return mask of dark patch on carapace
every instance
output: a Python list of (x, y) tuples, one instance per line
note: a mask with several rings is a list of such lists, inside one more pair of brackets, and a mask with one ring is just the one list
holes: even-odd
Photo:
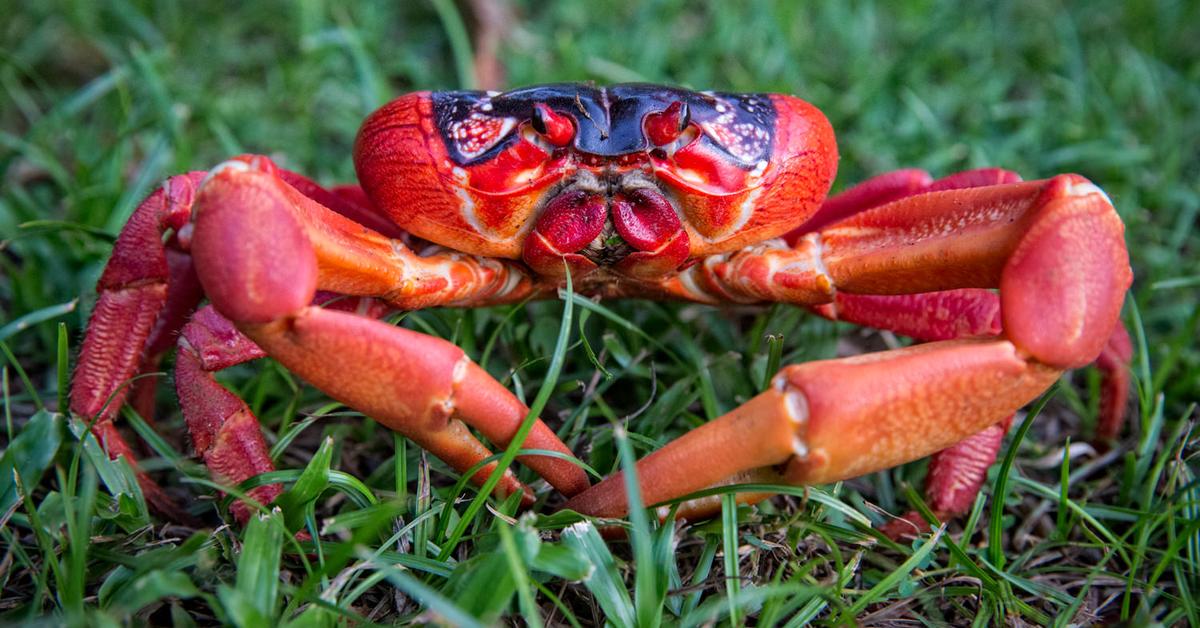
[[(663, 111), (677, 100), (688, 105), (692, 122), (703, 130), (698, 140), (727, 155), (732, 163), (750, 170), (771, 156), (777, 112), (768, 94), (696, 92), (680, 88), (648, 84), (621, 84), (603, 88), (581, 82), (533, 86), (493, 95), (478, 91), (434, 92), (432, 96), (436, 124), (450, 156), (459, 165), (468, 166), (489, 160), (518, 140), (520, 124), (532, 118), (535, 104), (544, 103), (554, 111), (571, 117), (577, 129), (571, 145), (578, 152), (601, 157), (617, 157), (653, 149), (642, 128), (645, 115)], [(518, 122), (491, 147), (474, 157), (464, 156), (449, 131), (472, 116), (487, 118), (513, 118)]]

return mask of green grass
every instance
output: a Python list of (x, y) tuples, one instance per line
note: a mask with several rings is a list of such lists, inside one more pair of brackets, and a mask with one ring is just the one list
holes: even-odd
[[(233, 153), (256, 150), (326, 183), (352, 180), (350, 149), (359, 119), (398, 92), (462, 86), (465, 50), (453, 2), (357, 4), (315, 1), (222, 8), (201, 2), (27, 2), (6, 10), (0, 27), (0, 329), (5, 452), (0, 460), (0, 621), (88, 623), (382, 623), (433, 618), (464, 625), (516, 618), (546, 625), (719, 624), (799, 625), (807, 622), (1086, 623), (1098, 620), (1200, 625), (1200, 492), (1196, 484), (1195, 405), (1200, 396), (1200, 183), (1200, 4), (1183, 0), (1132, 3), (956, 2), (704, 3), (520, 2), (503, 58), (512, 85), (561, 80), (672, 82), (698, 88), (795, 93), (822, 107), (840, 133), (839, 187), (888, 169), (916, 165), (937, 173), (1003, 164), (1030, 177), (1079, 171), (1104, 186), (1125, 221), (1136, 277), (1125, 312), (1137, 346), (1134, 419), (1116, 451), (1104, 456), (1080, 448), (1096, 418), (1096, 374), (1089, 369), (1069, 374), (1030, 424), (1014, 432), (988, 487), (970, 515), (908, 545), (886, 543), (869, 526), (919, 500), (920, 462), (843, 484), (795, 491), (757, 509), (726, 506), (720, 518), (677, 530), (635, 516), (629, 542), (604, 542), (590, 523), (549, 513), (560, 498), (547, 491), (531, 513), (484, 498), (420, 449), (319, 394), (267, 360), (221, 374), (262, 419), (280, 470), (269, 479), (289, 484), (281, 509), (257, 513), (247, 527), (231, 525), (228, 504), (192, 457), (177, 404), (164, 389), (146, 466), (205, 523), (198, 530), (151, 517), (127, 465), (107, 460), (83, 429), (57, 413), (111, 240), (138, 201), (168, 174), (206, 167)], [(653, 303), (570, 299), (479, 311), (430, 311), (408, 314), (401, 324), (455, 340), (551, 422), (582, 460), (603, 475), (754, 395), (777, 365), (884, 347), (880, 334), (814, 319), (788, 307), (718, 309)]]

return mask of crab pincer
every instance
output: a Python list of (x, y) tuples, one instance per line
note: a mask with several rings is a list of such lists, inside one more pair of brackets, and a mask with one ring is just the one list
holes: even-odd
[[(1082, 177), (1066, 176), (1046, 181), (938, 191), (906, 197), (860, 213), (804, 237), (811, 246), (795, 248), (794, 276), (784, 286), (766, 281), (771, 275), (742, 272), (736, 255), (724, 263), (732, 268), (701, 267), (692, 272), (709, 274), (706, 284), (766, 297), (807, 299), (824, 289), (855, 294), (882, 294), (999, 286), (1002, 326), (994, 337), (940, 341), (879, 353), (785, 367), (773, 381), (772, 388), (730, 413), (667, 444), (639, 462), (638, 472), (647, 504), (685, 495), (763, 466), (774, 468), (785, 482), (819, 484), (855, 477), (939, 452), (997, 424), (1047, 389), (1065, 369), (1077, 368), (1096, 360), (1110, 342), (1131, 277), (1121, 224), (1106, 196)], [(620, 516), (626, 509), (621, 481), (611, 477), (568, 502), (566, 507), (593, 515)], [(748, 263), (758, 265), (762, 257), (751, 257)]]
[[(461, 472), (492, 454), (467, 428), (467, 424), (503, 447), (515, 433), (528, 411), (514, 396), (466, 356), (460, 348), (444, 340), (348, 313), (311, 305), (317, 289), (347, 291), (342, 275), (349, 268), (368, 268), (395, 254), (392, 243), (381, 237), (360, 236), (356, 226), (291, 189), (277, 177), (270, 163), (260, 158), (231, 162), (213, 173), (198, 195), (192, 253), (198, 260), (199, 278), (216, 310), (229, 319), (259, 348), (323, 391), (410, 438)], [(532, 455), (520, 459), (565, 493), (576, 493), (589, 484), (579, 467), (558, 458)], [(537, 420), (525, 442), (525, 447), (571, 453), (544, 424)], [(504, 494), (525, 490), (509, 471), (498, 488)], [(481, 484), (495, 467), (489, 463), (473, 477)]]

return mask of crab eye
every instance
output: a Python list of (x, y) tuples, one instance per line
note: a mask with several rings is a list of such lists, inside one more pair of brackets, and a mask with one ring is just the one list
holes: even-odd
[(644, 127), (647, 139), (657, 146), (662, 146), (674, 142), (690, 124), (690, 111), (688, 105), (680, 101), (675, 101), (662, 112), (652, 113), (646, 116)]
[(552, 145), (559, 147), (566, 146), (573, 138), (575, 133), (573, 124), (568, 116), (555, 112), (544, 103), (539, 103), (534, 106), (534, 110), (530, 122), (533, 129)]

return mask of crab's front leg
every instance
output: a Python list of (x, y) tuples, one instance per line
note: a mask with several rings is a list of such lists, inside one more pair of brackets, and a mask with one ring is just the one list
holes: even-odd
[[(494, 443), (507, 446), (529, 410), (453, 343), (350, 313), (312, 305), (315, 290), (380, 297), (402, 309), (445, 304), (500, 303), (522, 298), (532, 286), (517, 267), (457, 254), (416, 255), (403, 246), (331, 211), (282, 181), (272, 163), (263, 157), (247, 157), (227, 162), (214, 170), (197, 195), (192, 246), (199, 278), (214, 307), (264, 352), (324, 392), (406, 436), (458, 470), (465, 471), (492, 454), (467, 428), (472, 426)], [(574, 464), (557, 457), (529, 455), (518, 458), (565, 494), (577, 493), (589, 484), (584, 473)], [(525, 441), (525, 447), (571, 453), (539, 419)], [(510, 473), (499, 488), (507, 493), (523, 489)], [(472, 478), (481, 483), (495, 466), (489, 464)]]
[[(664, 288), (693, 299), (703, 290), (711, 300), (782, 301), (804, 304), (829, 303), (839, 291), (854, 294), (908, 294), (963, 288), (1000, 288), (1004, 337), (942, 341), (886, 352), (786, 367), (775, 377), (771, 388), (732, 412), (677, 439), (639, 462), (639, 477), (647, 503), (666, 501), (765, 466), (789, 482), (815, 484), (853, 477), (929, 455), (961, 441), (1008, 416), (1049, 387), (1062, 371), (1092, 363), (1108, 342), (1131, 278), (1121, 222), (1103, 192), (1081, 177), (1063, 176), (1049, 180), (934, 192), (906, 198), (869, 210), (806, 237), (794, 248), (770, 248), (744, 252), (689, 269), (690, 275)], [(590, 515), (619, 516), (627, 510), (620, 479), (610, 478), (569, 502), (568, 507)]]

